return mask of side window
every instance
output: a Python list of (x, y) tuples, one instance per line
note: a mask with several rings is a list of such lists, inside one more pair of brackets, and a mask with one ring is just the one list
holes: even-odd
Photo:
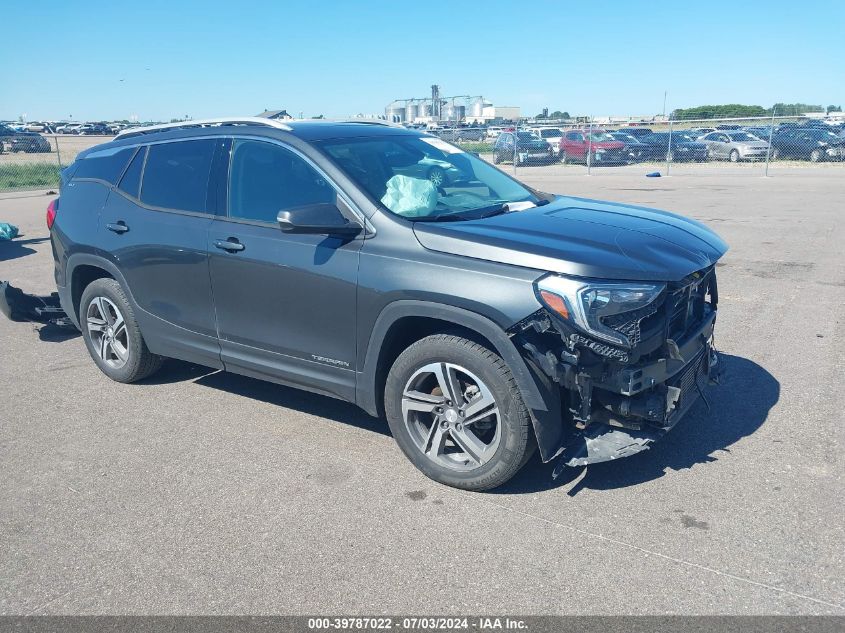
[(337, 199), (335, 190), (312, 166), (299, 156), (275, 144), (260, 141), (236, 139), (233, 145), (230, 172), (228, 213), (230, 217), (275, 223), (279, 211), (303, 205), (323, 203), (335, 203)]
[(195, 212), (207, 212), (207, 196), (210, 168), (217, 140), (211, 138), (201, 140), (181, 141), (151, 145), (149, 149), (144, 172), (140, 198), (143, 203), (156, 207)]
[(146, 146), (142, 146), (138, 150), (132, 161), (120, 181), (118, 188), (134, 198), (138, 198), (142, 171), (147, 150)]
[(85, 178), (90, 178), (102, 180), (111, 184), (115, 184), (135, 151), (135, 147), (126, 147), (122, 148), (115, 148), (93, 152), (80, 161), (78, 168), (74, 174), (74, 179)]

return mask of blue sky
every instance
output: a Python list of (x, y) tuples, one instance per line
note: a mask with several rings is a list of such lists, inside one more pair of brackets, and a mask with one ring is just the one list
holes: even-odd
[[(669, 92), (667, 109), (715, 103), (742, 103), (769, 106), (776, 101), (845, 105), (845, 1), (745, 2), (624, 1), (612, 2), (444, 2), (382, 1), (264, 2), (71, 2), (66, 1), (17, 3), (22, 28), (4, 28), (0, 57), (0, 119), (14, 119), (25, 113), (29, 120), (72, 118), (79, 120), (120, 119), (136, 115), (142, 120), (255, 114), (265, 108), (332, 117), (381, 112), (391, 99), (427, 95), (435, 82), (443, 95), (464, 94), (483, 95), (498, 105), (518, 105), (529, 116), (545, 107), (594, 116), (661, 113), (665, 89)], [(3, 21), (16, 13), (7, 4)]]

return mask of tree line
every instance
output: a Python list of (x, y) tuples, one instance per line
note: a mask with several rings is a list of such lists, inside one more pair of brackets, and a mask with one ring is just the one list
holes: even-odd
[(729, 104), (719, 105), (706, 105), (689, 108), (675, 109), (670, 115), (673, 120), (696, 119), (757, 117), (770, 116), (797, 116), (807, 113), (819, 113), (842, 112), (841, 106), (830, 105), (826, 108), (820, 105), (797, 103), (777, 103), (768, 109), (758, 105)]

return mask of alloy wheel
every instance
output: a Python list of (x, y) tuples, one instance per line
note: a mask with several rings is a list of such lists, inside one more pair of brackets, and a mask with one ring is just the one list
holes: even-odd
[(129, 336), (124, 317), (114, 303), (106, 297), (97, 296), (90, 301), (86, 313), (86, 324), (90, 338), (99, 357), (109, 366), (115, 368), (122, 368), (129, 359)]
[(408, 381), (403, 391), (402, 404), (403, 421), (414, 444), (430, 460), (443, 467), (458, 471), (469, 471), (483, 466), (494, 456), (501, 440), (501, 423), (498, 405), (490, 389), (475, 375), (461, 366), (450, 363), (430, 363), (416, 370)]

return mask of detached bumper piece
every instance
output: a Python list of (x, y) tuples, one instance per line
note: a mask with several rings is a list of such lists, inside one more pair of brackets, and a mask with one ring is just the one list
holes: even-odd
[(566, 445), (554, 470), (556, 478), (565, 467), (575, 467), (623, 458), (648, 449), (650, 445), (668, 433), (700, 398), (706, 399), (704, 391), (708, 383), (717, 381), (720, 369), (718, 354), (708, 343), (683, 369), (665, 383), (665, 390), (660, 393), (616, 399), (597, 412), (595, 421), (584, 429), (576, 431)]
[(48, 296), (39, 296), (26, 293), (3, 280), (0, 284), (0, 312), (12, 321), (49, 323), (62, 327), (75, 327), (60, 305), (58, 294), (54, 293)]

